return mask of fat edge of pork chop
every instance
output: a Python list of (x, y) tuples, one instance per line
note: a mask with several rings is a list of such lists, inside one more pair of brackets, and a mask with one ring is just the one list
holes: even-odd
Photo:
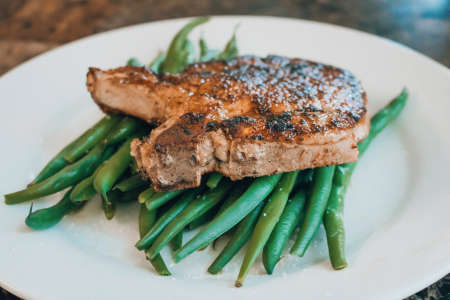
[(234, 180), (249, 176), (261, 176), (296, 170), (355, 161), (358, 156), (357, 143), (368, 134), (369, 123), (366, 113), (366, 95), (359, 82), (350, 72), (330, 66), (299, 59), (292, 59), (276, 56), (262, 58), (246, 56), (227, 61), (216, 61), (192, 65), (180, 74), (159, 76), (142, 68), (126, 67), (105, 71), (92, 68), (88, 74), (87, 86), (94, 99), (105, 112), (119, 112), (129, 114), (160, 125), (147, 138), (133, 141), (132, 152), (143, 175), (149, 178), (157, 190), (170, 190), (199, 186), (203, 174), (214, 171), (218, 171)]

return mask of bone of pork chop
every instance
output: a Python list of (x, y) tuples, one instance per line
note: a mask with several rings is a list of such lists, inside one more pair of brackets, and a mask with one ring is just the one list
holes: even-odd
[(131, 148), (142, 174), (150, 179), (157, 190), (170, 190), (200, 186), (202, 174), (217, 171), (234, 180), (249, 176), (260, 176), (296, 170), (356, 161), (358, 156), (357, 143), (367, 136), (370, 122), (366, 116), (366, 95), (359, 82), (350, 72), (334, 67), (300, 59), (293, 59), (277, 56), (263, 58), (245, 56), (226, 61), (216, 61), (194, 64), (178, 75), (158, 75), (144, 68), (125, 67), (104, 71), (94, 68), (90, 69), (87, 76), (87, 87), (96, 103), (107, 113), (125, 113), (159, 125), (147, 138), (133, 141)]

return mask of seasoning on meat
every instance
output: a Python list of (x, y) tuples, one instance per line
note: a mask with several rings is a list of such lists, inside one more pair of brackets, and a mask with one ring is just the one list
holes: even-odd
[(199, 186), (202, 174), (214, 171), (220, 172), (234, 180), (249, 176), (261, 176), (296, 170), (356, 161), (358, 156), (357, 142), (366, 137), (369, 127), (366, 95), (359, 81), (348, 71), (331, 66), (295, 58), (291, 59), (279, 56), (270, 56), (263, 58), (252, 56), (244, 56), (226, 61), (222, 60), (193, 64), (180, 74), (172, 75), (158, 75), (144, 68), (125, 67), (104, 71), (94, 68), (89, 69), (87, 87), (96, 103), (106, 112), (128, 114), (159, 125), (148, 138), (133, 141), (132, 154), (136, 159), (141, 172), (151, 180), (157, 190), (169, 190)]

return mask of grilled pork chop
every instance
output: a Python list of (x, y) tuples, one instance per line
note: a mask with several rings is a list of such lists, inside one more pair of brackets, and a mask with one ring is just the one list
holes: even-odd
[(90, 69), (87, 78), (87, 87), (96, 103), (107, 113), (125, 113), (159, 125), (148, 137), (132, 142), (132, 152), (143, 175), (149, 178), (157, 190), (169, 190), (199, 186), (202, 174), (217, 171), (234, 180), (249, 176), (260, 176), (296, 170), (356, 161), (358, 156), (357, 143), (368, 135), (369, 122), (366, 116), (366, 95), (360, 83), (350, 72), (331, 66), (300, 59), (275, 56), (260, 58), (252, 56), (245, 56), (226, 61), (216, 61), (194, 64), (178, 75), (158, 75), (144, 68), (125, 67), (104, 71), (94, 68)]

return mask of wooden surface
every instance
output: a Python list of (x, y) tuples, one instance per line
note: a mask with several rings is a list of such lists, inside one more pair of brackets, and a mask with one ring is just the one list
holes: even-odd
[[(271, 15), (298, 18), (330, 23), (358, 29), (397, 41), (423, 53), (448, 67), (450, 66), (450, 0), (315, 0), (212, 0), (208, 1), (164, 0), (138, 0), (132, 1), (114, 0), (0, 0), (0, 75), (18, 64), (38, 54), (65, 43), (91, 34), (133, 24), (171, 18), (203, 15), (232, 14)], [(450, 299), (450, 275), (447, 278), (410, 298), (411, 300), (426, 299)], [(0, 299), (18, 299), (0, 289)]]

